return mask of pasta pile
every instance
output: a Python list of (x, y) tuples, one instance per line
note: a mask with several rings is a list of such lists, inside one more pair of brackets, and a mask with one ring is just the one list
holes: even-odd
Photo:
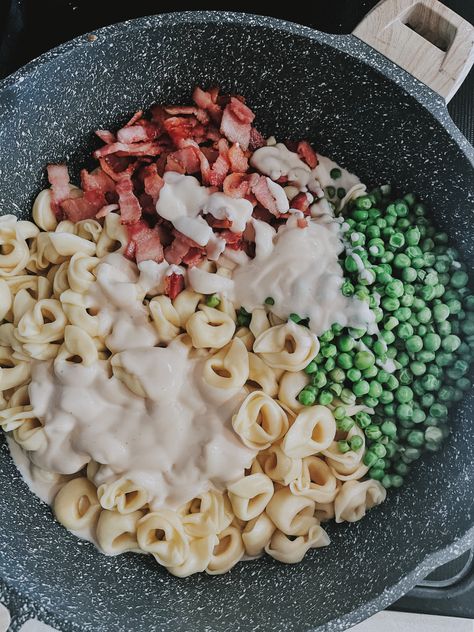
[[(222, 296), (217, 308), (207, 306), (203, 296), (187, 288), (173, 300), (163, 295), (143, 295), (143, 300), (162, 347), (179, 337), (196, 354), (205, 359), (202, 379), (217, 389), (240, 388), (246, 397), (232, 418), (232, 426), (242, 443), (256, 453), (251, 467), (224, 492), (210, 489), (177, 509), (150, 510), (147, 493), (132, 480), (120, 478), (115, 483), (96, 487), (92, 480), (99, 464), (92, 462), (72, 476), (60, 476), (61, 487), (54, 500), (55, 517), (69, 530), (91, 537), (105, 554), (114, 555), (128, 551), (152, 554), (158, 563), (180, 578), (203, 570), (212, 575), (226, 572), (239, 561), (267, 554), (284, 563), (298, 563), (309, 549), (329, 545), (329, 538), (320, 523), (334, 518), (338, 522), (360, 520), (370, 508), (385, 500), (386, 491), (378, 481), (364, 478), (369, 468), (364, 464), (365, 434), (355, 423), (348, 433), (337, 431), (333, 410), (340, 404), (304, 406), (296, 398), (310, 378), (303, 370), (319, 350), (319, 341), (309, 329), (290, 321), (281, 323), (268, 308), (254, 310), (249, 327), (237, 327), (235, 307)], [(89, 313), (84, 297), (95, 280), (96, 267), (111, 253), (123, 253), (128, 238), (117, 214), (109, 213), (102, 225), (95, 220), (57, 222), (51, 209), (49, 189), (39, 194), (32, 211), (35, 223), (10, 216), (0, 217), (0, 310), (1, 398), (0, 425), (30, 455), (44, 447), (43, 427), (30, 404), (28, 388), (33, 361), (75, 362), (90, 366), (102, 359), (110, 362), (111, 371), (136, 395), (147, 396), (140, 379), (124, 371), (119, 358), (98, 334), (97, 314)], [(363, 440), (360, 449), (341, 452), (336, 441), (357, 435)], [(364, 408), (355, 406), (346, 408), (349, 417)]]

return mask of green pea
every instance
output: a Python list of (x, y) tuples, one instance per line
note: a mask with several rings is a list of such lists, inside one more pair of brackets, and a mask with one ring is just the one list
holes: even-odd
[(357, 369), (364, 370), (371, 366), (375, 363), (375, 359), (374, 355), (370, 352), (366, 351), (360, 351), (355, 354), (354, 363)]
[(206, 304), (208, 307), (215, 308), (219, 306), (220, 302), (221, 302), (219, 297), (215, 294), (211, 295), (208, 295), (206, 299)]
[(447, 418), (448, 414), (448, 411), (447, 406), (439, 402), (435, 402), (430, 408), (429, 411), (430, 415), (436, 418), (440, 418), (443, 419)]
[(442, 430), (438, 427), (434, 426), (431, 426), (425, 429), (424, 438), (427, 443), (440, 443), (444, 439)]
[(468, 282), (468, 277), (467, 273), (461, 270), (457, 270), (452, 274), (450, 282), (452, 287), (457, 288), (462, 288), (466, 286)]
[(357, 435), (351, 438), (349, 442), (351, 449), (351, 450), (356, 451), (361, 449), (364, 443), (362, 437), (361, 437)]
[(411, 262), (408, 256), (403, 253), (398, 253), (395, 257), (393, 261), (394, 266), (398, 269), (402, 269), (410, 266)]
[(304, 370), (306, 374), (310, 375), (316, 373), (318, 370), (318, 366), (316, 362), (315, 361), (311, 361), (305, 368)]
[(324, 369), (328, 372), (335, 368), (335, 366), (336, 366), (334, 357), (328, 357), (324, 363)]
[(341, 170), (338, 168), (332, 168), (330, 172), (330, 177), (335, 180), (340, 178), (342, 174)]
[(371, 418), (368, 413), (364, 412), (361, 411), (361, 412), (355, 414), (355, 419), (358, 425), (361, 429), (364, 429), (368, 427), (371, 423)]
[(448, 368), (446, 372), (449, 378), (453, 380), (458, 380), (466, 374), (469, 368), (469, 364), (465, 361), (459, 359), (454, 362), (453, 366)]
[(352, 449), (351, 448), (349, 444), (346, 440), (340, 440), (336, 443), (338, 444), (338, 448), (341, 453), (346, 453), (350, 451)]
[(334, 395), (328, 390), (323, 390), (319, 395), (318, 401), (320, 405), (327, 406), (332, 403)]
[(446, 320), (449, 316), (449, 308), (446, 304), (441, 303), (436, 305), (433, 308), (433, 317), (435, 321), (436, 322), (440, 322)]
[(371, 397), (375, 398), (379, 398), (383, 391), (382, 387), (379, 382), (372, 380), (370, 384), (368, 395)]
[(442, 344), (442, 348), (447, 352), (451, 353), (455, 351), (460, 347), (461, 341), (459, 337), (455, 335), (451, 334), (443, 338)]
[(409, 445), (416, 448), (420, 448), (424, 443), (425, 439), (424, 433), (422, 431), (418, 430), (413, 430), (408, 434), (407, 439), (407, 441)]
[(392, 474), (390, 480), (391, 482), (391, 486), (395, 488), (399, 488), (403, 485), (404, 481), (404, 477), (398, 474)]
[(345, 417), (342, 419), (340, 419), (336, 421), (336, 425), (337, 429), (338, 430), (342, 432), (349, 432), (352, 428), (354, 425), (354, 420), (349, 417)]
[(427, 350), (422, 350), (417, 356), (419, 360), (420, 361), (426, 364), (432, 362), (435, 358), (435, 353)]
[(335, 368), (329, 372), (329, 377), (332, 381), (336, 383), (340, 383), (344, 382), (345, 378), (345, 373), (341, 368), (337, 367)]
[(402, 322), (397, 328), (397, 333), (399, 338), (406, 341), (413, 336), (414, 332), (413, 326), (407, 322)]
[(387, 388), (390, 390), (394, 390), (398, 388), (399, 384), (399, 382), (395, 375), (391, 374), (387, 382)]
[(417, 335), (414, 335), (406, 339), (406, 348), (409, 353), (416, 353), (420, 351), (423, 347), (423, 341), (421, 337)]
[(359, 369), (355, 368), (349, 368), (351, 369), (347, 370), (346, 375), (349, 380), (354, 383), (359, 381), (361, 379), (362, 375), (361, 371)]
[(381, 301), (381, 304), (383, 308), (387, 311), (392, 312), (396, 311), (400, 306), (400, 301), (396, 298), (395, 298), (384, 296)]
[(396, 409), (396, 413), (398, 418), (402, 421), (411, 421), (411, 420), (413, 413), (413, 408), (407, 403), (401, 403)]
[(375, 378), (378, 374), (378, 369), (376, 365), (373, 365), (362, 371), (362, 376), (366, 379), (370, 379)]
[(457, 382), (457, 386), (460, 390), (465, 391), (469, 390), (471, 387), (471, 382), (469, 379), (465, 377), (461, 377)]
[(401, 307), (396, 310), (394, 314), (397, 319), (401, 322), (405, 322), (409, 320), (411, 316), (412, 313), (409, 307)]
[(275, 301), (272, 297), (267, 297), (265, 300), (265, 304), (270, 305), (270, 306), (274, 305)]
[(298, 396), (298, 401), (304, 406), (312, 406), (315, 402), (316, 398), (314, 393), (313, 393), (306, 388), (301, 391), (300, 392)]
[(440, 380), (433, 375), (429, 374), (425, 374), (425, 375), (421, 377), (421, 382), (425, 390), (429, 392), (433, 392), (438, 390), (440, 386)]
[(347, 335), (341, 335), (337, 342), (337, 345), (340, 351), (344, 352), (348, 352), (352, 350), (354, 348), (355, 342), (353, 338), (351, 336)]
[[(358, 197), (355, 201), (355, 204), (358, 210), (359, 209), (367, 210), (372, 207), (372, 203), (369, 197), (367, 196), (360, 196), (362, 197)], [(367, 216), (368, 218), (368, 213)]]
[(395, 471), (401, 476), (404, 476), (408, 474), (409, 470), (410, 469), (408, 465), (402, 461), (399, 461), (394, 467)]
[(440, 348), (441, 344), (441, 338), (438, 334), (434, 333), (429, 333), (424, 336), (423, 343), (424, 348), (428, 351), (436, 351)]
[(420, 408), (414, 408), (413, 411), (411, 420), (412, 420), (414, 424), (416, 424), (423, 423), (426, 419), (426, 415), (424, 411)]
[(395, 437), (397, 434), (397, 428), (396, 424), (391, 421), (385, 421), (381, 426), (381, 432), (385, 435), (391, 438)]
[(352, 405), (356, 402), (356, 397), (354, 393), (349, 389), (345, 388), (343, 388), (341, 392), (340, 399), (344, 404), (348, 405)]
[(368, 382), (364, 380), (360, 380), (353, 385), (353, 391), (356, 396), (357, 397), (361, 397), (367, 394), (368, 394), (369, 390), (370, 387)]
[(384, 412), (388, 417), (392, 417), (395, 416), (395, 407), (394, 403), (389, 403), (384, 406)]
[[(389, 330), (381, 330), (380, 334), (383, 340), (387, 345), (392, 344), (395, 340), (395, 336), (393, 332)], [(398, 319), (393, 319), (398, 323), (399, 323)]]
[(402, 367), (407, 367), (410, 361), (410, 358), (407, 353), (403, 352), (399, 352), (396, 357), (397, 357), (397, 361), (401, 366)]
[(365, 454), (363, 458), (363, 462), (366, 466), (370, 468), (371, 467), (376, 463), (379, 457), (371, 450), (368, 450)]
[(410, 369), (414, 376), (419, 376), (423, 375), (426, 371), (426, 366), (423, 362), (417, 361), (415, 361), (410, 364)]
[(450, 314), (455, 315), (460, 313), (462, 309), (462, 304), (460, 303), (462, 302), (457, 299), (451, 299), (446, 302), (450, 312)]
[(369, 470), (368, 474), (371, 479), (380, 481), (381, 480), (382, 480), (385, 475), (385, 473), (384, 469), (375, 467), (371, 467)]
[(419, 229), (416, 225), (415, 227), (408, 229), (405, 235), (406, 242), (409, 246), (413, 246), (418, 245), (419, 241), (420, 243), (421, 234)]
[(337, 353), (337, 347), (333, 344), (328, 344), (323, 347), (321, 347), (320, 354), (325, 358), (330, 358), (334, 357)]
[(404, 287), (402, 282), (398, 279), (394, 279), (388, 283), (385, 287), (385, 294), (393, 298), (397, 298), (401, 297), (404, 293)]
[(394, 396), (392, 392), (384, 389), (379, 397), (380, 402), (385, 405), (385, 404), (389, 404), (393, 402), (394, 400)]
[(377, 457), (378, 459), (386, 457), (387, 451), (385, 447), (382, 443), (376, 443), (372, 445), (371, 445), (369, 449), (370, 452), (374, 453)]
[(424, 301), (428, 302), (434, 299), (435, 297), (435, 289), (433, 286), (425, 285), (419, 291), (419, 295)]

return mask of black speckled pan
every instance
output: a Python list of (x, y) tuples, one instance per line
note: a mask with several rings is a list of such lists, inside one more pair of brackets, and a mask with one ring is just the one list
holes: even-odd
[[(0, 92), (0, 210), (27, 217), (34, 197), (44, 183), (44, 165), (51, 161), (69, 161), (77, 168), (92, 149), (94, 128), (116, 126), (137, 109), (155, 102), (188, 102), (193, 85), (218, 85), (247, 96), (261, 130), (285, 138), (309, 137), (322, 153), (329, 154), (368, 183), (391, 181), (403, 190), (416, 192), (430, 205), (439, 225), (445, 229), (468, 262), (474, 254), (474, 152), (449, 118), (443, 99), (353, 36), (332, 36), (273, 19), (234, 14), (204, 12), (167, 15), (136, 20), (99, 30), (95, 38), (81, 37), (39, 58), (3, 82)], [(395, 601), (433, 568), (470, 547), (474, 539), (474, 464), (473, 395), (464, 401), (452, 419), (453, 435), (443, 450), (418, 464), (406, 485), (357, 525), (329, 526), (332, 546), (310, 552), (300, 565), (286, 566), (267, 560), (240, 564), (226, 575), (176, 579), (160, 569), (150, 557), (131, 555), (107, 558), (54, 522), (49, 508), (32, 496), (16, 471), (3, 444), (0, 471), (0, 574), (5, 584), (2, 599), (14, 612), (13, 630), (33, 614), (64, 631), (142, 632), (153, 631), (180, 632), (298, 632), (343, 630)]]

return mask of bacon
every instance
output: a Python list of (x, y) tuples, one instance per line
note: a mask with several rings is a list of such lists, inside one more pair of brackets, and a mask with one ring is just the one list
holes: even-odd
[(95, 133), (104, 143), (109, 144), (116, 142), (116, 135), (111, 132), (112, 131), (99, 129), (95, 131)]
[(123, 176), (124, 172), (133, 173), (135, 167), (135, 163), (131, 161), (128, 157), (118, 156), (116, 154), (112, 154), (103, 158), (99, 158), (99, 164), (104, 172), (115, 181), (120, 180)]
[(126, 143), (116, 142), (102, 147), (93, 152), (93, 156), (98, 159), (113, 154), (118, 153), (119, 155), (134, 156), (152, 156), (159, 155), (163, 149), (159, 143), (149, 141), (151, 142), (135, 143)]
[(297, 152), (300, 158), (307, 163), (307, 164), (311, 169), (315, 168), (318, 164), (318, 160), (317, 156), (315, 152), (311, 146), (308, 141), (300, 141), (297, 146)]
[(310, 203), (307, 194), (304, 192), (299, 192), (290, 202), (290, 207), (293, 209), (299, 210), (306, 214), (309, 213), (309, 209)]
[(209, 214), (208, 213), (205, 217), (205, 218), (207, 222), (212, 228), (216, 228), (218, 229), (220, 228), (229, 229), (231, 228), (233, 224), (232, 220), (231, 220), (227, 218), (222, 219), (218, 219)]
[(219, 139), (218, 146), (219, 154), (211, 168), (208, 179), (210, 185), (220, 187), (222, 185), (230, 167), (229, 154), (229, 149), (227, 141), (224, 139)]
[(184, 276), (181, 274), (173, 273), (166, 276), (165, 279), (165, 293), (172, 301), (177, 297), (179, 293), (183, 291), (185, 286)]
[(246, 172), (248, 168), (248, 160), (246, 156), (239, 145), (238, 143), (233, 143), (228, 151), (228, 156), (230, 164), (230, 170), (233, 172)]
[(229, 105), (227, 106), (237, 119), (243, 123), (247, 124), (251, 124), (255, 118), (255, 114), (245, 104), (241, 97), (231, 97)]
[(199, 134), (199, 127), (201, 127), (204, 132), (204, 128), (198, 123), (196, 117), (171, 117), (165, 120), (163, 123), (165, 129), (174, 144), (178, 147), (182, 147), (182, 141), (188, 139), (193, 139), (196, 134)]
[(266, 141), (264, 137), (255, 127), (251, 127), (250, 134), (249, 149), (253, 151), (259, 148), (266, 145)]
[(190, 248), (199, 248), (202, 250), (205, 249), (196, 242), (187, 236), (176, 229), (173, 229), (172, 232), (175, 237)]
[(226, 195), (236, 198), (248, 198), (253, 186), (255, 186), (259, 180), (259, 175), (255, 173), (251, 174), (239, 173), (231, 173), (225, 179), (223, 185), (223, 190)]
[(84, 196), (82, 197), (70, 198), (65, 200), (61, 203), (61, 207), (68, 219), (75, 223), (82, 220), (95, 218), (96, 215), (102, 205), (100, 199), (90, 201)]
[(199, 108), (206, 111), (214, 122), (220, 123), (222, 115), (222, 111), (220, 107), (216, 102), (218, 93), (218, 89), (211, 89), (211, 91), (205, 91), (198, 87), (196, 87), (192, 95), (193, 100)]
[(194, 146), (185, 146), (183, 148), (169, 154), (167, 160), (165, 171), (176, 171), (179, 173), (183, 173), (192, 174), (200, 171), (200, 161)]
[(139, 202), (133, 191), (133, 184), (130, 176), (121, 179), (117, 184), (116, 188), (119, 198), (120, 211), (122, 224), (131, 224), (135, 223), (140, 219), (142, 212)]
[(267, 181), (265, 177), (260, 177), (257, 183), (252, 187), (252, 191), (256, 198), (259, 203), (271, 213), (276, 216), (280, 215), (275, 199), (269, 188)]
[(254, 210), (252, 216), (256, 219), (272, 224), (275, 220), (275, 216), (273, 215), (265, 208), (257, 206)]
[(297, 226), (300, 228), (307, 228), (308, 225), (307, 220), (306, 218), (298, 218), (297, 221)]
[(202, 262), (206, 257), (205, 251), (201, 248), (190, 248), (182, 260), (182, 263), (186, 264), (190, 268), (195, 266)]
[(159, 193), (164, 184), (163, 180), (158, 173), (156, 163), (153, 163), (144, 167), (141, 172), (143, 179), (144, 188), (145, 192), (152, 200), (153, 205), (156, 206), (157, 200), (158, 202)]
[(129, 127), (135, 124), (138, 120), (142, 118), (143, 114), (143, 110), (139, 110), (134, 113), (134, 114), (125, 125), (124, 127)]
[(219, 152), (213, 148), (211, 147), (201, 146), (200, 149), (208, 161), (210, 163), (214, 163), (217, 158), (219, 154)]
[(154, 228), (150, 228), (143, 220), (140, 220), (132, 225), (127, 227), (127, 231), (129, 238), (129, 243), (125, 251), (134, 257), (137, 263), (148, 260), (155, 261), (159, 263), (164, 260), (163, 249), (158, 231)]
[(210, 176), (211, 170), (208, 159), (202, 151), (197, 142), (191, 139), (187, 139), (181, 143), (182, 147), (192, 147), (199, 161), (202, 179), (204, 185), (208, 185)]
[(165, 249), (164, 254), (165, 258), (168, 263), (178, 265), (182, 262), (183, 258), (189, 251), (191, 247), (181, 239), (175, 238), (171, 244)]
[(232, 101), (239, 101), (235, 98), (231, 98), (231, 102), (225, 107), (222, 118), (220, 128), (221, 133), (232, 143), (239, 143), (242, 149), (246, 150), (249, 146), (251, 125), (250, 122), (245, 122), (238, 117), (232, 107)]
[(209, 123), (210, 119), (209, 115), (203, 108), (191, 106), (168, 106), (164, 108), (166, 113), (172, 116), (183, 115), (191, 115), (195, 116), (198, 121), (204, 125)]
[(157, 134), (157, 130), (151, 126), (137, 125), (131, 125), (118, 130), (117, 135), (117, 140), (121, 143), (127, 144), (130, 143), (135, 143), (149, 141), (153, 140)]
[(114, 192), (116, 187), (114, 180), (99, 167), (90, 173), (85, 169), (81, 169), (81, 187), (86, 193), (90, 191), (99, 191), (105, 198), (105, 193)]
[(56, 216), (60, 217), (60, 204), (70, 196), (70, 183), (67, 165), (51, 164), (47, 165), (47, 174), (51, 187), (51, 201), (53, 210)]
[(229, 230), (224, 230), (219, 233), (219, 237), (225, 240), (227, 247), (233, 250), (238, 250), (242, 249), (242, 232), (233, 232)]
[(120, 209), (118, 204), (107, 204), (109, 205), (105, 205), (96, 213), (95, 217), (98, 219), (102, 218), (113, 212)]

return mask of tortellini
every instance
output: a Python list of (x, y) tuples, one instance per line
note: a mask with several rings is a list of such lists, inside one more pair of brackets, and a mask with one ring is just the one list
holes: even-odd
[(159, 296), (152, 299), (149, 304), (149, 308), (153, 319), (154, 324), (159, 336), (159, 342), (164, 343), (168, 343), (179, 335), (181, 320), (179, 315), (172, 303), (170, 298), (166, 296)]
[(211, 348), (220, 349), (230, 342), (235, 330), (235, 322), (225, 313), (205, 305), (201, 305), (199, 310), (192, 315), (186, 322), (186, 330), (191, 337), (193, 346), (197, 348)]
[(206, 384), (213, 387), (223, 389), (241, 389), (247, 380), (249, 375), (249, 366), (248, 353), (243, 342), (238, 338), (234, 338), (231, 342), (207, 360), (205, 362), (203, 368), (203, 379)]
[(314, 524), (305, 535), (294, 538), (287, 535), (280, 530), (276, 530), (272, 536), (269, 544), (265, 547), (265, 551), (272, 557), (278, 561), (290, 564), (301, 562), (308, 549), (328, 546), (330, 541), (326, 532), (321, 526)]
[(95, 528), (101, 509), (100, 504), (98, 500), (95, 486), (86, 477), (79, 477), (71, 480), (62, 487), (56, 496), (54, 503), (54, 510), (57, 520), (67, 528), (74, 531), (77, 531), (90, 528)]
[(335, 519), (338, 523), (345, 521), (352, 522), (359, 520), (364, 516), (367, 510), (383, 502), (386, 497), (386, 491), (380, 482), (370, 479), (365, 481), (350, 480), (343, 483), (334, 501)]
[(248, 395), (242, 404), (237, 414), (233, 417), (232, 424), (235, 431), (240, 437), (243, 443), (249, 447), (254, 449), (261, 450), (268, 448), (271, 444), (281, 438), (286, 432), (288, 428), (288, 418), (286, 413), (275, 400), (267, 395), (262, 391), (254, 391)]
[(103, 509), (117, 509), (118, 513), (125, 514), (132, 513), (143, 507), (148, 501), (148, 493), (138, 485), (127, 479), (120, 479), (114, 482), (100, 485), (97, 491), (98, 498)]
[(304, 457), (314, 455), (327, 449), (333, 441), (336, 434), (336, 425), (334, 417), (329, 408), (319, 405), (307, 407), (298, 414), (295, 420), (282, 441), (282, 449), (288, 456), (295, 457)]
[(159, 563), (168, 567), (178, 567), (185, 563), (189, 555), (190, 551), (189, 539), (179, 518), (175, 512), (168, 510), (160, 510), (162, 511), (150, 512), (138, 521), (137, 532), (137, 539), (140, 549), (152, 554)]
[(273, 484), (270, 478), (263, 474), (256, 473), (245, 477), (228, 487), (228, 494), (234, 512), (237, 517), (246, 521), (251, 520), (263, 512), (273, 495), (274, 489)]
[(301, 371), (316, 356), (319, 350), (319, 342), (316, 336), (307, 328), (297, 324), (290, 320), (287, 323), (268, 328), (257, 337), (254, 344), (253, 349), (270, 367), (283, 369), (286, 371)]
[(261, 513), (261, 514), (247, 523), (242, 533), (242, 538), (246, 554), (251, 557), (256, 557), (262, 555), (266, 546), (268, 545), (273, 534), (276, 528), (274, 524), (266, 513)]
[(337, 493), (337, 480), (327, 463), (322, 458), (315, 456), (308, 456), (302, 460), (302, 464), (300, 476), (290, 484), (290, 488), (293, 494), (307, 497), (318, 503), (328, 503), (333, 501)]
[(315, 504), (311, 499), (300, 496), (295, 496), (288, 487), (283, 487), (274, 493), (266, 508), (266, 512), (277, 528), (287, 535), (305, 535), (313, 525), (317, 524), (317, 520), (314, 516)]
[(100, 514), (96, 528), (97, 540), (98, 544), (102, 551), (108, 555), (116, 555), (128, 551), (141, 552), (137, 540), (137, 523), (144, 516), (144, 511), (135, 511), (131, 513), (123, 514), (117, 511), (103, 510)]
[(222, 574), (226, 572), (239, 562), (245, 553), (245, 549), (243, 543), (241, 530), (234, 526), (229, 526), (217, 535), (218, 541), (214, 546), (213, 551), (206, 569), (207, 573), (212, 574)]
[(190, 537), (202, 538), (211, 534), (215, 534), (225, 529), (231, 524), (233, 517), (232, 510), (228, 498), (221, 493), (213, 490), (203, 493), (200, 497), (193, 499), (185, 509), (182, 521), (185, 531)]

